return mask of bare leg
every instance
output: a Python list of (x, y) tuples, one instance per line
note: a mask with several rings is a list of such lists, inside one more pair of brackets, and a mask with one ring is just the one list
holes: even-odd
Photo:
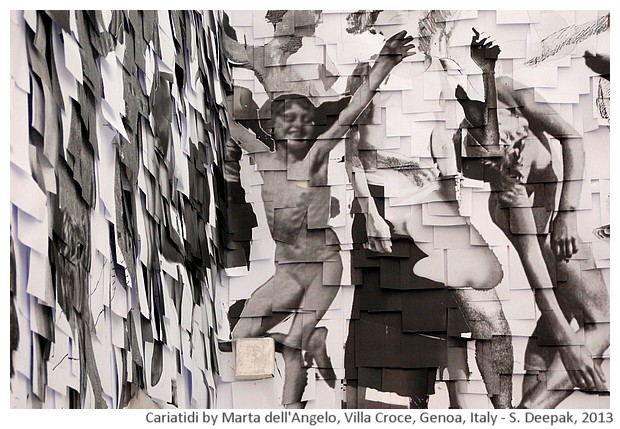
[(232, 333), (233, 338), (250, 338), (263, 336), (268, 331), (297, 309), (299, 309), (305, 292), (303, 270), (303, 264), (278, 264), (274, 277), (258, 288), (246, 302), (239, 319)]
[[(327, 327), (316, 327), (317, 322), (322, 319), (340, 289), (334, 286), (325, 286), (322, 284), (323, 270), (323, 266), (320, 262), (311, 266), (306, 274), (313, 279), (309, 286), (304, 299), (304, 309), (312, 310), (316, 313), (305, 314), (304, 317), (302, 340), (302, 349), (307, 351), (306, 356), (307, 364), (312, 366), (312, 361), (314, 361), (320, 373), (330, 387), (334, 388), (336, 378), (331, 361), (327, 353), (326, 345)], [(333, 274), (339, 277), (342, 275), (342, 265), (340, 262), (336, 268), (332, 263), (332, 269), (338, 270)]]
[[(240, 319), (233, 332), (233, 338), (255, 337), (264, 335), (271, 329), (296, 309), (290, 331), (287, 335), (273, 334), (274, 338), (284, 345), (283, 354), (285, 361), (285, 373), (283, 403), (288, 407), (304, 408), (305, 403), (301, 401), (306, 384), (307, 371), (304, 367), (302, 350), (308, 350), (312, 359), (317, 360), (320, 368), (331, 363), (326, 352), (325, 343), (326, 329), (321, 327), (316, 335), (316, 324), (324, 315), (340, 288), (322, 285), (323, 275), (323, 263), (317, 263), (291, 264), (279, 264), (274, 279), (257, 289), (246, 303)], [(342, 266), (340, 263), (337, 267), (337, 275), (342, 274)], [(323, 374), (329, 374), (329, 368), (325, 368)], [(272, 316), (266, 316), (272, 312)]]
[(305, 408), (307, 402), (301, 401), (307, 380), (307, 369), (302, 366), (302, 353), (300, 349), (284, 346), (282, 352), (285, 363), (285, 379), (282, 402), (286, 408), (298, 409)]
[(513, 353), (510, 328), (503, 312), (499, 299), (495, 290), (489, 290), (485, 291), (468, 289), (454, 289), (452, 293), (472, 332), (472, 336), (476, 341), (476, 361), (494, 408), (510, 408), (512, 400)]
[[(535, 375), (526, 376), (523, 387), (524, 395), (520, 406), (539, 408), (554, 407), (567, 397), (567, 391), (553, 389), (567, 389), (582, 377), (581, 372), (590, 374), (597, 389), (604, 389), (604, 377), (598, 363), (593, 363), (592, 356), (600, 356), (609, 345), (608, 321), (609, 317), (609, 302), (605, 285), (599, 272), (595, 270), (581, 272), (578, 261), (564, 262), (557, 262), (543, 236), (539, 240), (534, 233), (513, 234), (511, 228), (521, 231), (536, 231), (531, 210), (526, 208), (517, 209), (517, 215), (508, 218), (509, 210), (501, 208), (495, 191), (489, 199), (489, 207), (492, 219), (503, 231), (519, 255), (529, 282), (534, 291), (537, 304), (543, 313), (537, 324), (537, 337), (542, 336), (553, 341), (561, 330), (566, 331), (562, 346), (547, 346), (544, 351), (532, 342), (538, 339), (533, 337), (528, 344), (526, 359), (528, 367), (534, 370), (548, 371), (550, 379), (544, 380)], [(583, 321), (591, 325), (580, 333), (591, 339), (587, 347), (581, 339), (579, 333), (573, 333), (568, 324), (573, 317), (580, 319), (581, 314)], [(561, 274), (565, 282), (561, 287), (553, 287), (556, 283), (555, 272)], [(587, 281), (582, 280), (583, 275), (590, 277)], [(573, 383), (568, 377), (573, 376)]]
[[(546, 369), (550, 367), (555, 353), (548, 348), (539, 348), (535, 329), (534, 335), (529, 338), (525, 352), (525, 367), (526, 373), (522, 385), (522, 400), (530, 396), (540, 381), (540, 377), (544, 377)], [(524, 407), (523, 401), (518, 407)]]
[[(454, 228), (450, 227), (424, 225), (422, 215), (422, 204), (406, 207), (392, 207), (388, 205), (386, 209), (386, 217), (395, 227), (397, 233), (404, 233), (413, 239), (418, 247), (429, 256), (420, 260), (414, 267), (414, 274), (445, 284), (454, 289), (453, 293), (472, 330), (473, 335), (476, 340), (477, 363), (492, 401), (496, 408), (507, 408), (511, 406), (512, 384), (513, 352), (509, 326), (506, 320), (498, 297), (494, 289), (501, 281), (504, 275), (500, 264), (494, 253), (487, 246), (471, 246), (453, 249), (435, 249), (433, 243), (425, 242), (428, 235), (428, 228)], [(460, 217), (457, 206), (454, 207), (454, 217)], [(468, 227), (477, 233), (472, 225)]]
[[(544, 378), (540, 379), (536, 377), (536, 383), (533, 383), (531, 388), (525, 393), (519, 406), (521, 408), (544, 409), (554, 409), (565, 399), (573, 393), (574, 385), (567, 375), (564, 366), (558, 353), (554, 353), (552, 362), (550, 364)], [(598, 381), (595, 392), (609, 392), (604, 379), (598, 377)], [(593, 348), (586, 347), (585, 353), (596, 352)], [(595, 360), (594, 365), (598, 367), (598, 371), (602, 371), (600, 368), (600, 361)], [(599, 350), (603, 349), (604, 345), (601, 345)]]
[[(469, 380), (470, 371), (467, 360), (467, 348), (459, 346), (454, 338), (448, 337), (448, 358), (447, 367), (449, 380), (444, 380), (448, 391), (450, 407), (452, 409), (463, 409), (467, 408), (464, 400), (458, 389), (459, 380)], [(466, 341), (460, 340), (464, 343)]]
[(314, 361), (320, 373), (326, 382), (331, 388), (335, 388), (335, 383), (336, 375), (330, 358), (327, 353), (326, 344), (327, 328), (323, 327), (316, 327), (309, 337), (306, 346), (307, 351), (305, 356), (306, 364), (307, 366), (311, 366)]
[[(584, 334), (584, 345), (581, 345), (581, 355), (585, 362), (592, 358), (596, 376), (595, 391), (602, 392), (608, 392), (606, 379), (600, 366), (602, 361), (599, 357), (607, 350), (610, 344), (609, 319), (609, 299), (607, 290), (599, 270), (581, 271), (579, 261), (567, 262), (558, 262), (558, 269), (566, 279), (565, 283), (556, 289), (556, 294), (559, 302), (566, 314), (575, 315), (581, 326), (579, 333)], [(530, 377), (524, 385), (524, 393), (521, 406), (528, 408), (555, 408), (572, 393), (574, 386), (569, 377), (558, 353), (545, 353), (535, 344), (536, 338), (531, 338), (528, 349), (532, 354), (529, 358), (528, 366), (537, 369), (535, 359), (545, 361), (546, 366), (549, 370), (548, 375), (540, 380), (536, 377)], [(546, 251), (552, 253), (547, 245)], [(550, 327), (541, 327), (541, 329), (550, 329)]]

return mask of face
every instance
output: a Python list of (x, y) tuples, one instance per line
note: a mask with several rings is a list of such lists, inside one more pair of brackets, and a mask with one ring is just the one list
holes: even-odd
[(274, 136), (276, 140), (283, 140), (294, 141), (307, 140), (311, 137), (313, 124), (311, 111), (299, 104), (292, 101), (287, 100), (285, 110), (283, 114), (276, 117), (274, 121)]
[(529, 132), (529, 125), (526, 119), (508, 109), (500, 109), (497, 110), (500, 139), (501, 144), (509, 147), (513, 146), (528, 136)]

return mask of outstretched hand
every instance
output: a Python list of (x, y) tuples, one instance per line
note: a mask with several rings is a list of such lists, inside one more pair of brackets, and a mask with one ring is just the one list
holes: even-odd
[(568, 346), (564, 347), (559, 347), (560, 357), (569, 377), (574, 386), (583, 389), (601, 391), (607, 391), (608, 389), (606, 377), (604, 372), (601, 367), (600, 363), (593, 360), (589, 350), (584, 346)]
[(496, 62), (501, 51), (500, 47), (494, 43), (494, 41), (489, 41), (489, 37), (485, 37), (481, 39), (481, 34), (474, 28), (472, 28), (474, 34), (471, 41), (470, 48), (470, 54), (473, 61), (480, 67), (482, 71), (486, 73), (494, 71)]
[(381, 61), (390, 62), (394, 65), (399, 63), (405, 58), (415, 55), (415, 51), (411, 51), (416, 48), (411, 42), (413, 41), (413, 37), (407, 34), (406, 30), (402, 30), (388, 39), (385, 43), (379, 54), (379, 57), (377, 61)]

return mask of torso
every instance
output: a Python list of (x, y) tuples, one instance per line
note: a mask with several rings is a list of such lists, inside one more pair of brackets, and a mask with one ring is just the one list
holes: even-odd
[(552, 166), (552, 156), (549, 141), (546, 135), (536, 135), (531, 128), (529, 123), (520, 112), (519, 108), (509, 109), (501, 100), (498, 104), (498, 117), (500, 132), (500, 142), (505, 145), (503, 167), (510, 172), (511, 176), (516, 178), (523, 184), (551, 181), (557, 181)]
[[(254, 155), (259, 170), (263, 176), (262, 195), (269, 228), (276, 245), (276, 259), (288, 262), (301, 262), (334, 260), (340, 249), (337, 237), (329, 227), (331, 194), (330, 186), (310, 186), (309, 177), (309, 163), (305, 160), (287, 160), (286, 151), (281, 146), (275, 152), (259, 153)], [(327, 183), (326, 177), (321, 181)]]

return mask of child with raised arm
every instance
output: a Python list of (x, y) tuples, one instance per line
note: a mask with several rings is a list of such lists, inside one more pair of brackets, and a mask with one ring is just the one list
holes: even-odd
[(316, 135), (316, 108), (306, 97), (292, 94), (276, 98), (271, 105), (271, 135), (275, 143), (274, 151), (256, 139), (256, 135), (235, 121), (230, 121), (232, 138), (243, 148), (252, 153), (256, 166), (263, 176), (262, 195), (270, 231), (276, 244), (276, 267), (274, 277), (258, 288), (246, 302), (240, 318), (233, 331), (233, 338), (257, 337), (267, 335), (269, 330), (292, 314), (292, 325), (288, 334), (269, 334), (281, 345), (285, 364), (284, 388), (282, 402), (288, 408), (302, 408), (306, 405), (302, 398), (306, 383), (307, 371), (303, 363), (314, 360), (320, 368), (332, 370), (325, 344), (326, 329), (316, 327), (336, 295), (342, 272), (338, 238), (328, 225), (331, 195), (327, 180), (327, 165), (329, 152), (339, 143), (374, 96), (376, 90), (390, 72), (403, 58), (413, 55), (411, 42), (413, 38), (402, 31), (386, 41), (364, 84), (359, 87), (346, 107), (341, 110), (336, 121), (328, 128)]

